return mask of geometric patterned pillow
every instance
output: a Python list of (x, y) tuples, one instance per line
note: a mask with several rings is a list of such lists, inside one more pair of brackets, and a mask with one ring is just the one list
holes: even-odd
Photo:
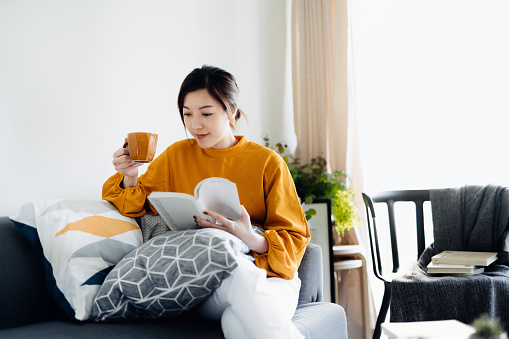
[(141, 230), (133, 218), (122, 216), (116, 208), (109, 201), (78, 199), (74, 200), (50, 200), (36, 201), (23, 205), (16, 216), (9, 217), (30, 242), (45, 266), (47, 286), (50, 293), (60, 307), (70, 316), (78, 320), (87, 320), (90, 315), (93, 301), (106, 276), (121, 259), (142, 244)]
[(91, 318), (96, 321), (144, 318), (152, 319), (173, 317), (192, 308), (208, 297), (233, 270), (237, 265), (235, 257), (248, 253), (249, 249), (243, 241), (227, 232), (215, 229), (196, 229), (184, 231), (169, 232), (150, 240), (121, 260), (106, 278), (94, 302)]

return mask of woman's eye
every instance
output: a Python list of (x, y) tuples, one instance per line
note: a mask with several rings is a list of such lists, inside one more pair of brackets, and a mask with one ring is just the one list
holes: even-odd
[(203, 113), (202, 115), (207, 117), (213, 115), (213, 113)]
[(191, 114), (189, 113), (183, 113), (184, 116), (191, 116)]

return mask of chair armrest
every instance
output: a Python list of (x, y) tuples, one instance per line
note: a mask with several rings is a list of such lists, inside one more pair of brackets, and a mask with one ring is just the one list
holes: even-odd
[(338, 304), (327, 302), (313, 302), (298, 307), (292, 320), (297, 328), (305, 338), (336, 339), (348, 339), (347, 326), (347, 320), (345, 310)]
[(298, 305), (314, 302), (321, 302), (323, 299), (323, 267), (321, 246), (313, 243), (309, 243), (306, 249), (298, 270), (299, 277), (301, 281), (301, 286)]

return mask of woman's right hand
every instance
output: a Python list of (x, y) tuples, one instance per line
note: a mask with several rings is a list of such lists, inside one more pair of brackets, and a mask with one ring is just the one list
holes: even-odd
[[(138, 174), (138, 167), (142, 165), (141, 163), (136, 163), (131, 160), (129, 153), (128, 148), (119, 148), (113, 155), (113, 160), (112, 162), (116, 170), (120, 173), (124, 175), (124, 188), (136, 186), (137, 182)], [(127, 143), (127, 137), (126, 140)]]

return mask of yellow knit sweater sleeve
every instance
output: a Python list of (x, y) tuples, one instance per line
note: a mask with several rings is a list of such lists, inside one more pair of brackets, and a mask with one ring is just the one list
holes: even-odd
[(102, 198), (113, 203), (123, 215), (131, 217), (138, 217), (144, 215), (148, 211), (158, 214), (148, 202), (147, 197), (152, 191), (169, 191), (169, 175), (170, 171), (167, 153), (167, 150), (153, 161), (143, 175), (139, 177), (137, 186), (124, 189), (122, 183), (124, 176), (118, 172), (112, 176), (103, 184), (102, 193)]
[(269, 243), (269, 249), (267, 253), (253, 253), (255, 258), (255, 262), (258, 267), (263, 268), (267, 271), (268, 276), (275, 276), (287, 279), (293, 279), (303, 256), (307, 245), (310, 239), (310, 234), (306, 219), (299, 201), (291, 175), (285, 163), (281, 160), (279, 165), (267, 180), (264, 188), (266, 196), (265, 202), (266, 208), (266, 219), (263, 227), (266, 231), (261, 235), (266, 238)]

